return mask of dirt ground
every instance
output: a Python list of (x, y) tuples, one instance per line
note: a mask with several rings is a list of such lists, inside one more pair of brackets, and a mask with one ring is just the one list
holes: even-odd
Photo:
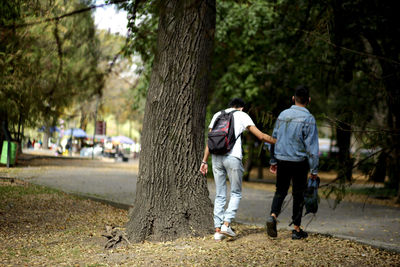
[(307, 240), (295, 241), (291, 240), (289, 231), (280, 232), (278, 239), (272, 239), (267, 236), (263, 228), (238, 224), (232, 225), (239, 236), (219, 242), (214, 242), (212, 234), (202, 237), (181, 239), (169, 242), (129, 244), (124, 242), (116, 248), (108, 250), (103, 248), (107, 240), (103, 235), (106, 225), (120, 227), (122, 230), (128, 219), (126, 211), (88, 200), (82, 199), (57, 191), (16, 180), (0, 179), (0, 266), (275, 266), (279, 265), (302, 266), (306, 265), (321, 266), (400, 266), (400, 254), (377, 249), (350, 241), (313, 234)]

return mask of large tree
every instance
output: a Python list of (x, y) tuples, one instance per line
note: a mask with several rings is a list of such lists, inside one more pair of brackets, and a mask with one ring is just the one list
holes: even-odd
[(198, 168), (204, 146), (204, 128), (207, 93), (209, 82), (215, 24), (215, 0), (190, 0), (184, 1), (172, 0), (159, 2), (159, 19), (157, 39), (157, 49), (148, 90), (142, 136), (142, 151), (140, 161), (136, 197), (127, 227), (128, 238), (133, 241), (152, 240), (168, 240), (189, 235), (196, 236), (210, 233), (212, 229), (212, 206), (208, 194), (206, 179), (200, 175)]

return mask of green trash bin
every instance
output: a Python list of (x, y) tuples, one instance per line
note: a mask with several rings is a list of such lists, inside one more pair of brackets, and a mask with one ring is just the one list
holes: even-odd
[[(5, 164), (7, 164), (8, 145), (8, 141), (4, 141), (3, 144), (1, 156), (0, 163)], [(10, 152), (11, 150), (10, 157), (10, 165), (14, 165), (15, 164), (17, 148), (17, 143), (13, 142), (10, 143), (11, 147)]]

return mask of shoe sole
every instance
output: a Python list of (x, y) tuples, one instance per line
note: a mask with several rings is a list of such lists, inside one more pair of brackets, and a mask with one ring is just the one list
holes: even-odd
[(271, 237), (277, 237), (277, 231), (274, 229), (276, 226), (274, 222), (267, 222), (267, 234)]
[(306, 236), (299, 236), (292, 234), (292, 240), (297, 240), (304, 239), (308, 238), (308, 234), (305, 232), (304, 231), (305, 235)]
[(236, 235), (237, 234), (232, 235), (227, 232), (225, 232), (221, 231), (220, 233), (226, 236), (231, 237), (235, 237)]
[(294, 238), (292, 236), (292, 240), (298, 240), (305, 239), (308, 237), (304, 237), (296, 238), (298, 237)]

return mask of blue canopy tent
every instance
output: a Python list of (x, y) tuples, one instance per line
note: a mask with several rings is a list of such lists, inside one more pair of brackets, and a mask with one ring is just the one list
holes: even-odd
[(75, 138), (86, 138), (87, 136), (86, 132), (83, 130), (79, 128), (72, 128), (70, 129), (69, 129), (65, 131), (64, 132), (64, 136), (71, 136), (71, 135)]
[[(59, 127), (53, 126), (49, 128), (50, 132), (50, 134), (51, 134), (55, 132), (60, 132), (60, 129), (58, 128)], [(44, 132), (46, 129), (46, 127), (44, 126), (41, 127), (37, 130), (40, 132)]]
[(136, 143), (133, 140), (128, 137), (124, 136), (114, 136), (116, 137), (112, 137), (111, 140), (113, 143), (120, 144), (126, 144), (130, 145)]

